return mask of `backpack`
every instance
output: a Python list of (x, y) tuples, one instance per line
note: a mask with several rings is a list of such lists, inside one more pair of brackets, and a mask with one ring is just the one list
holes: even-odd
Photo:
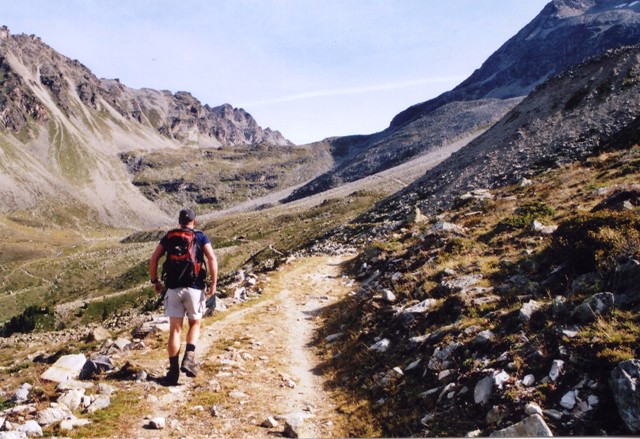
[(206, 276), (206, 267), (203, 260), (203, 251), (199, 246), (196, 237), (196, 231), (188, 228), (171, 229), (166, 235), (165, 240), (166, 259), (163, 265), (162, 274), (162, 278), (167, 288), (171, 288), (192, 287), (194, 283), (200, 280), (204, 280)]

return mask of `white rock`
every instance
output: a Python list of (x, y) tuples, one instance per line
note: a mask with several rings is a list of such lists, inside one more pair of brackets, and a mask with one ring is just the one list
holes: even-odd
[(60, 429), (64, 431), (68, 431), (72, 430), (77, 427), (85, 426), (86, 425), (91, 424), (91, 421), (87, 419), (80, 419), (76, 418), (74, 419), (69, 419), (61, 421), (60, 425)]
[(535, 379), (534, 375), (530, 374), (528, 374), (523, 378), (522, 383), (525, 387), (529, 387), (535, 384)]
[(573, 390), (568, 392), (564, 395), (563, 396), (560, 402), (560, 405), (565, 408), (569, 410), (572, 410), (575, 406), (577, 402), (577, 391)]
[(12, 402), (19, 404), (23, 403), (27, 401), (29, 396), (29, 392), (32, 387), (29, 383), (24, 383), (14, 394), (12, 398)]
[(38, 424), (43, 426), (47, 426), (61, 421), (69, 418), (73, 417), (72, 413), (65, 405), (61, 404), (52, 403), (51, 406), (38, 411), (36, 418)]
[(438, 300), (429, 298), (417, 304), (405, 309), (401, 311), (403, 314), (412, 313), (420, 314), (425, 313), (433, 308), (438, 305)]
[(18, 427), (17, 430), (26, 434), (26, 436), (33, 437), (43, 437), (43, 432), (41, 426), (37, 422), (33, 420), (29, 420), (24, 424)]
[(494, 375), (494, 381), (496, 386), (501, 390), (503, 386), (510, 378), (509, 374), (504, 371), (501, 371), (495, 374)]
[(396, 302), (397, 299), (395, 295), (391, 290), (385, 289), (382, 293), (382, 300), (389, 303), (393, 303)]
[(525, 413), (528, 415), (538, 414), (538, 415), (542, 416), (543, 412), (540, 406), (537, 404), (530, 402), (525, 407)]
[(390, 340), (385, 338), (368, 347), (372, 350), (383, 353), (385, 352), (389, 349), (390, 345)]
[(552, 364), (551, 369), (549, 373), (549, 378), (553, 381), (555, 382), (559, 377), (562, 373), (564, 369), (564, 361), (562, 360), (554, 360)]
[(165, 428), (166, 424), (165, 418), (161, 417), (155, 417), (150, 420), (148, 426), (152, 429), (157, 430), (161, 430)]
[(75, 355), (67, 355), (60, 358), (46, 371), (41, 375), (41, 379), (50, 381), (59, 382), (59, 383), (65, 381), (78, 378), (81, 370), (86, 362), (86, 357), (82, 354), (77, 354)]
[(486, 404), (491, 397), (493, 390), (494, 381), (493, 376), (487, 376), (479, 381), (476, 385), (474, 389), (474, 400), (476, 404)]
[(57, 392), (63, 392), (68, 390), (72, 390), (87, 389), (94, 387), (94, 383), (76, 380), (68, 380), (59, 383), (56, 387)]
[(273, 417), (268, 417), (268, 418), (264, 420), (261, 424), (262, 427), (267, 428), (274, 428), (278, 427), (279, 424), (278, 423)]
[(540, 415), (534, 414), (520, 422), (510, 426), (504, 429), (493, 432), (489, 437), (552, 437), (553, 435), (551, 431)]
[(328, 343), (334, 342), (335, 341), (343, 337), (344, 337), (345, 334), (343, 333), (335, 333), (337, 334), (332, 334), (326, 337), (325, 340)]
[(87, 409), (86, 409), (88, 413), (94, 413), (95, 411), (104, 409), (109, 407), (111, 403), (111, 400), (109, 396), (104, 394), (99, 394), (95, 399)]
[(63, 394), (58, 398), (57, 402), (66, 406), (69, 410), (74, 411), (80, 408), (85, 391), (84, 389), (77, 390), (73, 389), (74, 390), (69, 390)]

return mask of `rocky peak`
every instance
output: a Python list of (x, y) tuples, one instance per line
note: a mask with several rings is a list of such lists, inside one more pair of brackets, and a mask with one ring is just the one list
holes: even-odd
[(391, 127), (407, 124), (449, 102), (474, 100), (486, 98), (507, 98), (526, 95), (547, 79), (589, 58), (618, 47), (640, 44), (640, 3), (633, 1), (555, 0), (547, 5), (540, 14), (488, 58), (479, 69), (454, 89), (426, 102), (415, 105), (400, 113), (392, 120)]
[(35, 108), (45, 108), (49, 103), (42, 91), (49, 95), (55, 106), (54, 113), (60, 111), (67, 117), (81, 119), (86, 116), (82, 104), (93, 110), (114, 111), (125, 119), (157, 130), (161, 135), (174, 139), (183, 144), (207, 146), (232, 145), (250, 145), (254, 143), (266, 143), (272, 145), (293, 145), (278, 132), (270, 130), (266, 133), (251, 116), (242, 109), (235, 109), (229, 104), (213, 108), (203, 104), (189, 92), (179, 91), (172, 95), (169, 91), (135, 90), (127, 87), (117, 79), (99, 79), (85, 66), (60, 54), (33, 35), (11, 35), (9, 29), (5, 26), (0, 29), (0, 67), (5, 73), (2, 84), (5, 91), (0, 102), (0, 117), (5, 116), (3, 126), (14, 131), (20, 131), (26, 124), (20, 120), (29, 115), (41, 121), (45, 118)]

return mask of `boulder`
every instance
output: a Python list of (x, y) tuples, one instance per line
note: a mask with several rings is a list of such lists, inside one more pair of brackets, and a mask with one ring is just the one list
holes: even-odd
[(89, 406), (86, 410), (89, 413), (93, 413), (99, 410), (102, 410), (109, 407), (111, 404), (111, 399), (108, 395), (100, 394), (95, 399)]
[(38, 411), (36, 419), (38, 424), (42, 426), (48, 426), (66, 419), (74, 417), (69, 408), (62, 404), (52, 403), (50, 407)]
[(78, 378), (83, 367), (86, 362), (86, 357), (82, 354), (77, 354), (75, 355), (67, 355), (60, 358), (48, 369), (41, 375), (41, 379), (60, 383), (61, 382)]
[(101, 373), (112, 371), (115, 367), (110, 357), (105, 355), (96, 355), (91, 359), (86, 362), (81, 371), (79, 375), (79, 379), (85, 380), (90, 379), (97, 375)]
[(526, 303), (522, 306), (520, 310), (519, 317), (521, 321), (526, 322), (530, 321), (533, 314), (538, 311), (542, 308), (543, 304), (534, 300), (530, 300), (530, 301)]
[(87, 338), (89, 342), (93, 341), (97, 341), (99, 342), (107, 340), (111, 338), (111, 335), (107, 329), (101, 326), (99, 326), (94, 329), (88, 333)]
[(512, 437), (552, 437), (553, 435), (551, 431), (543, 419), (539, 414), (533, 414), (520, 422), (500, 430), (491, 433), (489, 437), (503, 437), (507, 438)]
[(633, 259), (629, 259), (623, 264), (618, 265), (615, 270), (611, 283), (611, 291), (614, 292), (616, 305), (622, 308), (636, 304), (640, 302), (640, 262)]
[(614, 307), (614, 297), (613, 293), (607, 292), (598, 293), (585, 300), (573, 310), (571, 317), (579, 323), (589, 323), (595, 321), (598, 315), (605, 315)]
[(620, 416), (631, 433), (636, 433), (640, 432), (640, 386), (637, 385), (640, 380), (640, 360), (634, 359), (621, 362), (612, 372), (610, 378), (610, 382), (611, 388)]
[(493, 376), (487, 376), (480, 380), (476, 385), (474, 391), (474, 399), (475, 403), (483, 405), (488, 403), (492, 395), (494, 382)]
[(44, 435), (41, 427), (36, 421), (32, 420), (28, 420), (22, 425), (17, 428), (17, 431), (24, 433), (28, 437), (41, 437)]
[(57, 402), (67, 407), (69, 410), (74, 411), (80, 408), (84, 396), (85, 390), (83, 389), (73, 389), (67, 391), (58, 398)]

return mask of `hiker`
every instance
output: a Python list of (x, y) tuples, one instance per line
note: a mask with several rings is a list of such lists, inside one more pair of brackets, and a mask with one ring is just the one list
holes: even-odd
[[(206, 299), (216, 293), (218, 266), (210, 241), (204, 233), (195, 229), (195, 211), (187, 208), (180, 211), (178, 221), (181, 228), (171, 230), (164, 235), (151, 256), (149, 267), (150, 280), (159, 295), (167, 288), (164, 299), (165, 313), (170, 319), (170, 328), (168, 346), (168, 353), (170, 366), (166, 376), (161, 379), (163, 385), (177, 385), (181, 370), (189, 377), (195, 377), (197, 373), (195, 357), (196, 346), (200, 333), (201, 320), (206, 309)], [(181, 364), (179, 367), (179, 357), (181, 345), (181, 332), (185, 314), (188, 319), (189, 327), (186, 337), (186, 350)], [(166, 254), (166, 259), (163, 267), (161, 280), (157, 277), (159, 259)], [(206, 277), (208, 271), (210, 275), (210, 282), (207, 289)]]

